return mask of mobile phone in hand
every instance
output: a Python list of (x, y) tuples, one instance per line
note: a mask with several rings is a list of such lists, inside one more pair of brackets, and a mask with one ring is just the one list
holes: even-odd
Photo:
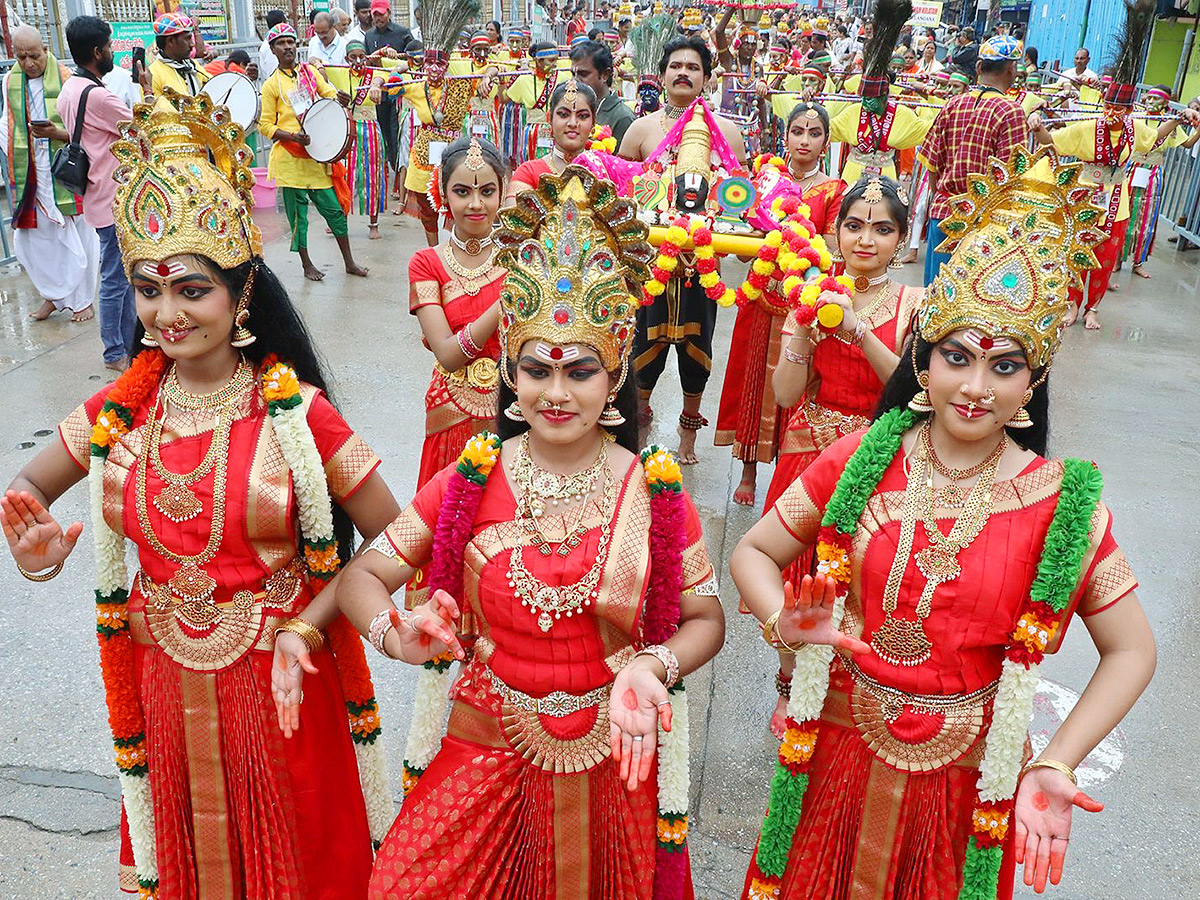
[(51, 122), (45, 119), (31, 119), (28, 123), (32, 126), (37, 126), (41, 127), (50, 126)]
[(133, 47), (131, 51), (131, 72), (134, 79), (137, 80), (140, 71), (145, 69), (146, 65), (146, 51), (144, 47)]

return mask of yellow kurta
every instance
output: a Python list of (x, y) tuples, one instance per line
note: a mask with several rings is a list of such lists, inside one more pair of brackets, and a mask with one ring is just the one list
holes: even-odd
[[(1060, 155), (1071, 156), (1087, 162), (1095, 162), (1095, 120), (1072, 123), (1052, 133), (1055, 148)], [(1134, 143), (1132, 155), (1145, 155), (1152, 151), (1157, 140), (1157, 129), (1135, 121), (1134, 126)], [(1118, 208), (1114, 221), (1118, 222), (1129, 218), (1129, 199), (1130, 187), (1127, 175), (1118, 203)], [(1129, 159), (1132, 151), (1127, 147), (1121, 154), (1120, 162), (1124, 165)], [(1080, 183), (1100, 186), (1096, 182), (1081, 177)], [(1108, 202), (1108, 191), (1104, 202)]]
[[(262, 90), (259, 129), (266, 138), (273, 138), (277, 129), (295, 133), (300, 131), (300, 122), (288, 97), (300, 88), (297, 72), (287, 73), (281, 68), (276, 70), (264, 85)], [(276, 141), (270, 152), (268, 172), (278, 187), (282, 187), (320, 190), (333, 187), (328, 166), (311, 159), (296, 157)], [(336, 98), (337, 93), (317, 68), (313, 67), (314, 78), (321, 98)]]
[[(933, 122), (933, 118), (923, 118), (911, 109), (903, 105), (898, 105), (889, 131), (885, 138), (889, 151), (915, 148), (923, 141)], [(846, 106), (831, 122), (831, 141), (848, 143), (852, 151), (857, 146), (859, 121), (862, 107), (861, 101)], [(849, 185), (854, 184), (863, 174), (863, 165), (853, 158), (853, 151), (846, 161), (841, 177)], [(881, 175), (895, 179), (897, 175), (894, 160), (882, 167)]]
[[(174, 68), (161, 59), (156, 59), (147, 67), (151, 77), (151, 90), (153, 94), (160, 95), (165, 87), (169, 87), (178, 93), (188, 95), (193, 93), (183, 76)], [(197, 85), (197, 90), (212, 77), (202, 68), (196, 66), (193, 76)]]
[[(541, 108), (535, 111), (534, 107), (546, 87), (547, 80), (538, 75), (526, 74), (517, 77), (506, 91), (506, 98), (530, 111), (527, 119), (531, 124), (548, 122), (549, 94)], [(556, 78), (558, 83), (563, 83), (563, 76), (557, 72), (552, 78)]]
[[(420, 124), (414, 133), (404, 184), (408, 190), (423, 193), (429, 190), (433, 168), (438, 162), (430, 158), (431, 143), (448, 144), (463, 134), (464, 122), (477, 85), (474, 79), (447, 79), (437, 86), (430, 85), (426, 92), (426, 80), (422, 80), (403, 87), (403, 99), (415, 112)], [(470, 74), (470, 62), (463, 60), (454, 60), (448, 70), (451, 75)], [(434, 120), (434, 109), (442, 111), (442, 122), (439, 127)]]

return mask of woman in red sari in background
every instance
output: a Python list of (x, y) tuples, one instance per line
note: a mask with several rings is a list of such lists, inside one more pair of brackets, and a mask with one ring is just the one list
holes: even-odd
[[(741, 480), (733, 495), (735, 504), (754, 506), (757, 464), (774, 462), (779, 448), (780, 434), (791, 410), (777, 404), (772, 382), (786, 310), (769, 308), (761, 301), (738, 311), (719, 407), (715, 446), (733, 445), (733, 457), (743, 462)], [(801, 101), (792, 109), (787, 122), (787, 165), (789, 174), (803, 191), (803, 199), (809, 208), (809, 218), (830, 247), (834, 247), (833, 230), (845, 183), (819, 170), (829, 139), (829, 115), (821, 104)]]
[[(423, 666), (405, 758), (405, 803), (376, 860), (369, 897), (399, 900), (644, 900), (691, 897), (687, 833), (687, 707), (678, 679), (716, 655), (724, 636), (723, 618), (698, 516), (682, 487), (680, 469), (669, 451), (653, 448), (636, 454), (636, 389), (628, 370), (637, 306), (632, 293), (654, 255), (631, 203), (582, 167), (544, 176), (537, 191), (524, 192), (496, 237), (510, 278), (502, 296), (503, 437), (479, 435), (466, 444), (458, 464), (439, 473), (348, 572), (336, 602), (383, 655)], [(421, 564), (430, 571), (429, 600), (409, 613), (397, 611), (390, 598)], [(446, 699), (453, 657), (461, 661), (444, 739)], [(299, 694), (299, 682), (284, 685), (289, 705)], [(303, 645), (285, 635), (289, 651), (300, 654)]]
[(511, 205), (521, 191), (536, 188), (541, 175), (548, 173), (559, 174), (581, 153), (586, 149), (594, 126), (598, 101), (594, 91), (587, 85), (573, 79), (555, 87), (549, 102), (549, 128), (553, 144), (549, 155), (522, 162), (514, 172), (507, 191), (506, 205)]
[(421, 487), (456, 458), (467, 438), (492, 424), (497, 414), (499, 344), (497, 338), (500, 290), (504, 283), (505, 270), (495, 265), (492, 232), (503, 195), (505, 166), (498, 150), (489, 142), (475, 138), (460, 138), (446, 148), (438, 176), (444, 205), (454, 220), (449, 242), (416, 251), (409, 261), (410, 311), (418, 319), (426, 346), (435, 354), (436, 362), (426, 396), (426, 434), (421, 456), (417, 487)]
[[(1037, 159), (1020, 150), (1004, 174), (970, 196), (972, 215), (950, 217), (946, 233), (964, 235), (917, 311), (914, 337), (884, 391), (872, 426), (836, 441), (786, 490), (770, 513), (750, 530), (731, 556), (731, 573), (769, 643), (796, 653), (796, 669), (767, 814), (741, 897), (787, 900), (1001, 900), (1012, 897), (1015, 868), (1024, 863), (1024, 883), (1039, 893), (1061, 880), (1075, 811), (1098, 812), (1104, 807), (1077, 788), (1075, 769), (1127, 713), (1154, 674), (1156, 642), (1134, 591), (1137, 582), (1113, 535), (1113, 516), (1101, 500), (1103, 478), (1093, 462), (1047, 457), (1049, 373), (1069, 305), (1068, 287), (1094, 260), (1098, 230), (1079, 225), (1101, 212), (1077, 186), (1081, 165), (1059, 166), (1042, 180), (1032, 172)], [(1028, 737), (1043, 660), (1058, 649), (1075, 614), (1081, 617), (1100, 658), (1077, 703), (1037, 758), (1029, 759)], [(794, 590), (782, 570), (815, 545), (818, 571)]]
[[(361, 642), (344, 620), (331, 623), (326, 636), (302, 618), (309, 603), (352, 550), (353, 529), (374, 538), (394, 515), (397, 504), (375, 470), (379, 460), (343, 420), (324, 392), (325, 378), (305, 327), (283, 288), (261, 258), (261, 239), (249, 216), (252, 158), (222, 106), (168, 92), (153, 106), (139, 104), (113, 152), (119, 157), (116, 230), (136, 299), (141, 349), (120, 379), (80, 405), (60, 426), (62, 442), (43, 451), (16, 478), (2, 501), (5, 534), (20, 569), (41, 582), (58, 573), (84, 527), (76, 522), (64, 533), (47, 508), (85, 475), (91, 489), (100, 659), (122, 793), (121, 887), (130, 892), (181, 900), (217, 897), (262, 900), (363, 897), (372, 864), (370, 824), (381, 838), (392, 812), (375, 702)], [(286, 741), (277, 730), (270, 690), (273, 643), (282, 629), (303, 637), (315, 665), (303, 703), (308, 729)], [(126, 538), (136, 545), (139, 570), (130, 584), (125, 568)]]
[[(885, 382), (895, 368), (909, 328), (909, 322), (923, 294), (922, 289), (904, 286), (889, 278), (887, 266), (904, 243), (908, 221), (908, 205), (897, 184), (888, 178), (864, 178), (845, 192), (837, 218), (833, 247), (845, 261), (845, 274), (857, 281), (852, 304), (841, 296), (834, 301), (848, 307), (840, 331), (821, 340), (821, 332), (799, 326), (792, 315), (783, 325), (781, 354), (772, 378), (779, 404), (796, 407), (780, 441), (778, 463), (767, 493), (765, 509), (769, 511), (784, 491), (822, 451), (839, 438), (867, 425)], [(771, 732), (782, 738), (793, 657), (780, 653), (780, 669), (775, 682), (780, 696), (770, 722)], [(812, 568), (812, 553), (802, 554), (785, 575), (795, 587)]]

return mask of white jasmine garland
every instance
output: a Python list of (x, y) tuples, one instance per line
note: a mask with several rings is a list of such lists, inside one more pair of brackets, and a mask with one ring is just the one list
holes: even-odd
[(151, 788), (148, 778), (143, 775), (133, 775), (123, 772), (118, 772), (131, 843), (134, 856), (137, 877), (144, 883), (156, 882), (159, 878), (156, 863), (156, 840)]
[(270, 418), (284, 457), (292, 473), (302, 533), (311, 541), (328, 540), (334, 537), (332, 511), (325, 470), (306, 418), (307, 414), (305, 404), (300, 404), (290, 409), (279, 409)]
[(439, 749), (445, 726), (446, 707), (451, 676), (450, 667), (440, 671), (432, 667), (423, 667), (419, 675), (413, 703), (413, 716), (405, 747), (404, 760), (410, 768), (422, 770), (428, 767)]
[(1006, 659), (993, 704), (993, 718), (987, 737), (977, 785), (980, 799), (985, 802), (994, 802), (1011, 798), (1015, 792), (1021, 767), (1028, 727), (1032, 717), (1034, 698), (1039, 680), (1039, 666), (1033, 664), (1027, 668), (1024, 664)]
[[(830, 681), (830, 666), (835, 652), (833, 646), (820, 644), (805, 644), (795, 653), (795, 665), (787, 711), (787, 716), (798, 723), (819, 718), (825, 703)], [(845, 610), (845, 596), (839, 592), (835, 599), (830, 621), (831, 627), (836, 630), (841, 627)]]
[(355, 743), (355, 751), (365, 803), (370, 835), (373, 841), (383, 841), (395, 817), (395, 812), (389, 785), (386, 757), (381, 739), (377, 737), (375, 741), (368, 743)]
[(666, 732), (659, 723), (658, 734), (659, 765), (658, 772), (658, 809), (660, 815), (686, 815), (689, 807), (690, 768), (689, 719), (687, 692), (680, 690), (670, 695), (672, 707), (672, 731)]

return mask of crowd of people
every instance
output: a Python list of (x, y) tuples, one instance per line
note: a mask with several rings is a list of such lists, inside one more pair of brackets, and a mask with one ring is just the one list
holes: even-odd
[[(1043, 88), (1034, 51), (1005, 29), (977, 43), (972, 29), (912, 29), (909, 0), (879, 0), (871, 20), (806, 20), (782, 11), (734, 23), (734, 9), (605, 8), (590, 29), (581, 4), (545, 7), (537, 24), (474, 23), (477, 7), (462, 0), (422, 0), (412, 28), (395, 23), (387, 0), (356, 0), (354, 11), (315, 12), (309, 36), (273, 9), (258, 53), (211, 61), (193, 19), (165, 13), (132, 107), (105, 85), (113, 67), (110, 25), (87, 15), (67, 24), (73, 73), (26, 27), (14, 34), (18, 63), (3, 85), (19, 254), (48, 305), (83, 317), (97, 276), (104, 360), (120, 377), (69, 412), (57, 443), (24, 466), (0, 501), (4, 533), (21, 574), (37, 583), (56, 577), (86, 530), (94, 544), (99, 657), (122, 792), (121, 887), (161, 898), (689, 898), (687, 677), (720, 652), (733, 598), (780, 657), (770, 730), (781, 743), (774, 773), (762, 772), (766, 813), (741, 897), (1009, 898), (1018, 869), (1038, 893), (1062, 879), (1073, 811), (1103, 808), (1076, 786), (1075, 768), (1128, 712), (1152, 677), (1156, 649), (1093, 464), (1048, 456), (1049, 376), (1064, 331), (1081, 311), (1089, 329), (1121, 255), (1142, 269), (1154, 238), (1156, 153), (1200, 135), (1200, 112), (1168, 108), (1169, 90), (1135, 95), (1148, 22), (1134, 5), (1110, 73), (1096, 76), (1083, 49), (1060, 83)], [(349, 216), (415, 215), (428, 243), (407, 260), (409, 307), (432, 359), (417, 484), (387, 484), (369, 444), (337, 411), (319, 350), (264, 254), (254, 214), (248, 129), (270, 142), (269, 165), (304, 278), (325, 277), (308, 252), (308, 206), (316, 206), (341, 252), (348, 295), (368, 272), (352, 255)], [(725, 589), (683, 480), (705, 425), (700, 403), (715, 367), (723, 379), (715, 440), (743, 464), (734, 502), (754, 506), (759, 464), (775, 464), (763, 515), (734, 549)], [(1026, 740), (1040, 666), (1078, 615), (1100, 656), (1079, 702), (1036, 758)], [(381, 656), (420, 667), (395, 812), (364, 640)], [(677, 452), (647, 443), (654, 392), (674, 346), (683, 396)], [(242, 126), (203, 86), (230, 71), (260, 85), (259, 118)], [(87, 153), (86, 189), (74, 194), (50, 170), (64, 145)], [(86, 478), (92, 519), (62, 526), (50, 508)], [(719, 306), (737, 305), (730, 358), (713, 361)], [(326, 159), (315, 111), (327, 109), (346, 137)], [(925, 248), (924, 288), (891, 277)], [(734, 289), (730, 255), (751, 263), (744, 283)]]

